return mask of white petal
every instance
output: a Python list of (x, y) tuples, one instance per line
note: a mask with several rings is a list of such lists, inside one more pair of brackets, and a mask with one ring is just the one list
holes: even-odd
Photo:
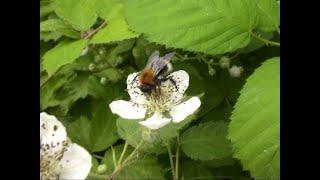
[(162, 83), (161, 85), (161, 89), (162, 91), (166, 91), (166, 94), (170, 94), (171, 97), (170, 98), (174, 103), (178, 102), (182, 99), (185, 92), (189, 85), (189, 76), (187, 72), (183, 70), (179, 70), (172, 73), (167, 76), (167, 77), (172, 80), (168, 80)]
[(41, 113), (40, 114), (40, 143), (43, 144), (47, 144), (54, 147), (59, 143), (60, 144), (67, 139), (67, 135), (66, 130), (62, 123), (59, 121), (58, 121), (56, 117), (52, 115), (48, 115), (47, 113), (43, 112)]
[(169, 123), (170, 123), (171, 119), (163, 117), (164, 116), (160, 113), (159, 112), (155, 112), (153, 116), (144, 121), (140, 121), (139, 123), (145, 126), (150, 129), (158, 129), (164, 126)]
[(186, 118), (188, 116), (192, 114), (200, 107), (201, 103), (200, 99), (197, 97), (193, 97), (188, 100), (172, 108), (170, 112), (169, 112), (172, 118), (173, 118), (173, 122), (180, 122)]
[(140, 83), (138, 79), (138, 74), (140, 73), (134, 73), (129, 75), (128, 74), (127, 81), (127, 86), (128, 94), (130, 95), (131, 101), (140, 104), (144, 104), (146, 100), (146, 97), (145, 97), (143, 92), (139, 89)]
[(121, 100), (116, 100), (118, 101), (113, 101), (109, 106), (112, 112), (112, 113), (116, 114), (125, 119), (141, 119), (145, 117), (145, 114), (147, 109), (139, 105), (132, 102)]
[(74, 143), (73, 144), (72, 143), (66, 152), (65, 150), (63, 157), (60, 162), (61, 166), (62, 164), (62, 169), (60, 173), (60, 179), (64, 179), (83, 180), (85, 179), (90, 171), (92, 164), (91, 160), (91, 156), (85, 149), (78, 145)]

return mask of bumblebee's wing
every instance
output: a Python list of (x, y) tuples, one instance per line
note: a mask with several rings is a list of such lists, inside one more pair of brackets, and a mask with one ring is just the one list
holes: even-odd
[(170, 52), (172, 53), (169, 53), (162, 57), (152, 60), (150, 64), (150, 68), (154, 71), (155, 76), (157, 76), (169, 63), (171, 59), (175, 54), (175, 52)]
[(159, 51), (154, 51), (150, 56), (147, 63), (146, 68), (151, 68), (151, 64), (156, 61), (160, 59), (159, 55), (160, 55)]

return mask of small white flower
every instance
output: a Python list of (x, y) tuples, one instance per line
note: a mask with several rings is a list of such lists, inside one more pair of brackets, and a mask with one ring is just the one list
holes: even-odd
[(189, 77), (188, 73), (182, 70), (179, 70), (168, 75), (175, 83), (175, 85), (169, 80), (162, 82), (160, 86), (160, 94), (152, 93), (149, 95), (145, 95), (139, 88), (140, 84), (137, 77), (134, 81), (134, 79), (139, 73), (134, 73), (129, 75), (127, 79), (127, 89), (130, 96), (130, 101), (118, 100), (113, 102), (109, 105), (112, 113), (116, 114), (125, 119), (147, 119), (144, 121), (140, 121), (139, 123), (151, 129), (158, 129), (164, 126), (172, 121), (178, 123), (184, 120), (188, 116), (192, 114), (199, 108), (201, 103), (199, 97), (193, 97), (183, 102), (184, 93), (189, 85)]
[(85, 179), (89, 172), (92, 166), (90, 154), (83, 148), (77, 144), (68, 142), (66, 130), (62, 123), (58, 121), (56, 117), (48, 114), (43, 111), (40, 115), (40, 176), (41, 180), (64, 179), (76, 180)]
[(233, 77), (240, 77), (241, 75), (241, 71), (242, 73), (243, 69), (240, 65), (240, 67), (236, 66), (232, 66), (229, 70), (230, 75)]

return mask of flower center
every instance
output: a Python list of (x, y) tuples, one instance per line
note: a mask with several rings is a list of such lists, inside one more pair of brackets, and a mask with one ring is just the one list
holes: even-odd
[(57, 142), (54, 146), (54, 143), (48, 144), (41, 144), (40, 147), (40, 178), (41, 180), (52, 179), (59, 179), (59, 175), (61, 171), (62, 168), (60, 164), (60, 160), (62, 159), (64, 153), (67, 149), (69, 144), (65, 141), (61, 142)]
[(171, 108), (174, 104), (170, 93), (167, 89), (168, 88), (162, 88), (158, 90), (160, 91), (155, 91), (150, 94), (147, 98), (146, 106), (148, 110), (148, 113), (151, 114), (157, 111), (157, 112), (164, 113), (170, 110)]

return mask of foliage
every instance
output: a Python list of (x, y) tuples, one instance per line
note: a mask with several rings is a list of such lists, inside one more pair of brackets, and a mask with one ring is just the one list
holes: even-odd
[(229, 136), (234, 146), (235, 152), (234, 156), (238, 158), (242, 161), (244, 168), (250, 170), (253, 177), (258, 178), (267, 178), (278, 179), (280, 175), (279, 176), (280, 141), (279, 137), (280, 133), (279, 129), (280, 125), (280, 77), (279, 58), (275, 57), (266, 61), (262, 66), (256, 69), (255, 73), (248, 78), (246, 83), (236, 104), (231, 118), (232, 122), (230, 123)]
[[(275, 0), (161, 0), (54, 0), (50, 1), (40, 0), (40, 110), (55, 115), (66, 127), (70, 139), (88, 150), (93, 156), (93, 166), (87, 179), (106, 179), (112, 175), (117, 179), (188, 179), (201, 178), (218, 179), (222, 177), (234, 179), (279, 179), (279, 169), (279, 59), (280, 34), (279, 3)], [(123, 119), (111, 113), (109, 105), (114, 100), (130, 100), (126, 88), (126, 79), (128, 75), (144, 68), (149, 57), (157, 49), (161, 55), (173, 51), (177, 52), (172, 60), (174, 70), (184, 70), (190, 75), (190, 82), (185, 97), (198, 96), (201, 100), (200, 109), (180, 123), (171, 122), (160, 129), (151, 131), (134, 120)], [(232, 66), (242, 67), (238, 78), (234, 76), (230, 71)], [(107, 165), (104, 171), (98, 168)]]

